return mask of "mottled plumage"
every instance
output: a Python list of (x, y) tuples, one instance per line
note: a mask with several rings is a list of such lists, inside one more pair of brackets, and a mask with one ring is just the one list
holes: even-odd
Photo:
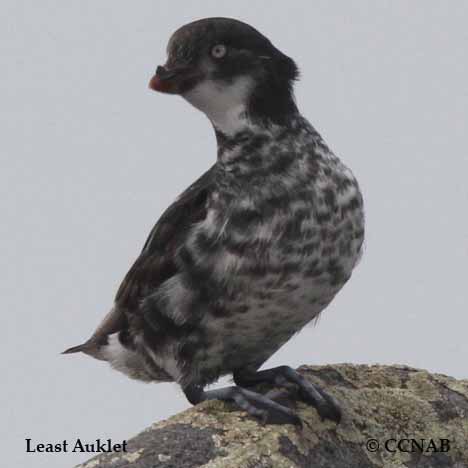
[[(189, 24), (175, 33), (168, 44), (168, 64), (160, 68), (150, 84), (155, 90), (179, 94), (207, 114), (215, 129), (218, 147), (217, 162), (167, 209), (151, 232), (141, 253), (121, 284), (112, 310), (89, 341), (67, 352), (83, 351), (110, 364), (131, 377), (148, 381), (174, 381), (180, 384), (192, 402), (211, 397), (202, 388), (225, 374), (240, 376), (258, 376), (278, 384), (277, 374), (254, 374), (268, 358), (326, 307), (349, 278), (360, 256), (364, 235), (364, 219), (362, 198), (354, 175), (329, 149), (320, 136), (298, 111), (292, 93), (292, 82), (297, 76), (297, 68), (292, 60), (277, 50), (265, 37), (249, 26), (234, 20), (213, 18)], [(318, 407), (334, 404), (322, 390), (307, 389), (315, 395), (308, 399)], [(248, 391), (241, 390), (253, 413), (266, 410)], [(299, 378), (281, 368), (282, 378), (302, 385)], [(237, 401), (231, 389), (227, 394), (219, 392), (211, 396)], [(266, 409), (281, 412), (275, 405)]]

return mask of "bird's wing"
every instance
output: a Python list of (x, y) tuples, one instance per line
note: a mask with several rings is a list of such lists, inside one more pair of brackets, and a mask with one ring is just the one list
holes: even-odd
[(145, 244), (141, 253), (125, 277), (118, 290), (115, 301), (115, 305), (102, 321), (89, 340), (80, 345), (67, 349), (63, 354), (83, 352), (99, 357), (96, 351), (102, 343), (106, 343), (108, 335), (118, 332), (128, 327), (128, 319), (126, 313), (133, 311), (138, 308), (141, 300), (157, 288), (162, 283), (177, 273), (177, 267), (175, 259), (177, 249), (183, 242), (192, 225), (206, 217), (206, 201), (212, 183), (214, 170), (214, 166), (180, 195), (180, 196), (163, 214), (152, 230)]
[(178, 198), (163, 214), (152, 230), (139, 256), (125, 277), (116, 295), (116, 309), (131, 311), (138, 307), (142, 299), (152, 292), (165, 281), (177, 273), (177, 266), (175, 260), (177, 248), (182, 245), (192, 225), (206, 217), (206, 201), (212, 184), (215, 165), (185, 190)]

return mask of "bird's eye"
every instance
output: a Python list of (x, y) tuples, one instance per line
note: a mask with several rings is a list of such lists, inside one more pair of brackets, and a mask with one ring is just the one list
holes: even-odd
[(226, 54), (227, 50), (226, 46), (222, 44), (217, 44), (219, 45), (215, 45), (211, 50), (211, 56), (217, 59), (223, 58)]

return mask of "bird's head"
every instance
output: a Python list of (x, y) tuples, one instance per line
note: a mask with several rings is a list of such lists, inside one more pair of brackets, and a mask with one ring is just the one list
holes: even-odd
[(165, 65), (159, 66), (150, 82), (150, 88), (160, 92), (180, 95), (208, 116), (217, 130), (227, 134), (234, 133), (239, 130), (243, 120), (255, 120), (265, 123), (280, 123), (288, 119), (290, 114), (297, 111), (294, 101), (292, 86), (298, 75), (298, 68), (292, 59), (282, 53), (264, 36), (254, 28), (240, 21), (226, 18), (207, 18), (190, 23), (177, 30), (170, 39), (167, 48), (167, 61)]

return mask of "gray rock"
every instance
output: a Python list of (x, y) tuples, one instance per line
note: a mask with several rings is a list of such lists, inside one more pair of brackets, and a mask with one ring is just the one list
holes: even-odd
[[(289, 425), (277, 426), (263, 426), (242, 412), (227, 404), (215, 401), (209, 401), (176, 415), (168, 420), (156, 423), (128, 441), (128, 452), (100, 455), (79, 466), (85, 468), (299, 468), (468, 468), (468, 381), (403, 366), (374, 366), (342, 364), (331, 366), (303, 366), (299, 370), (312, 381), (326, 388), (341, 404), (344, 418), (338, 426), (328, 421), (321, 421), (314, 409), (302, 403), (289, 399), (286, 403), (295, 407), (304, 424), (302, 430)], [(401, 442), (401, 451), (395, 445), (401, 439), (411, 439)], [(412, 438), (420, 446), (411, 445)], [(387, 440), (388, 450), (384, 447)]]

